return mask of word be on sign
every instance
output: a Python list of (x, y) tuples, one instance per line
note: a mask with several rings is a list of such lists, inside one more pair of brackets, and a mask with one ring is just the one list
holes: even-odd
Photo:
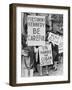
[(45, 43), (45, 16), (36, 16), (28, 15), (27, 19), (27, 23), (28, 31), (27, 29), (28, 33), (28, 39), (27, 37), (28, 46), (38, 46), (36, 45), (40, 46), (38, 45), (44, 45)]

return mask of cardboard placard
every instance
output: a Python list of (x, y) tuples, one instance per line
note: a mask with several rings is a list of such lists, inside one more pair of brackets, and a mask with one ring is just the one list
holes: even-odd
[(47, 44), (44, 46), (39, 47), (39, 51), (40, 61), (40, 66), (50, 65), (53, 64), (52, 49), (51, 44), (47, 43), (49, 44)]
[(58, 46), (58, 49), (59, 53), (63, 53), (63, 37), (60, 37), (60, 42)]
[(40, 46), (38, 45), (44, 45), (45, 43), (45, 16), (36, 16), (28, 15), (27, 20), (27, 25), (28, 29), (27, 27), (28, 31), (27, 29), (28, 33), (28, 37), (27, 40), (28, 46), (38, 46), (36, 45)]
[(48, 39), (50, 43), (51, 42), (55, 44), (58, 45), (59, 45), (60, 41), (60, 36), (50, 32), (49, 35)]

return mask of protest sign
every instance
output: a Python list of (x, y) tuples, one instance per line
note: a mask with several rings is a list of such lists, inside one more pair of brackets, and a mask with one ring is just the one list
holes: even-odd
[(28, 46), (35, 46), (44, 45), (45, 43), (45, 16), (36, 16), (28, 15), (27, 20), (27, 29), (28, 35), (27, 40)]
[(63, 51), (63, 37), (50, 32), (49, 34), (48, 41), (53, 43), (54, 44), (58, 45), (59, 54), (60, 53), (64, 52)]
[(49, 34), (48, 41), (53, 43), (54, 44), (59, 45), (60, 41), (60, 36), (50, 32)]
[(40, 66), (44, 66), (53, 64), (52, 49), (51, 44), (47, 43), (49, 44), (47, 44), (44, 46), (40, 46), (39, 48), (39, 52), (40, 62)]
[(58, 49), (59, 53), (63, 53), (63, 37), (60, 37), (60, 42), (58, 46)]

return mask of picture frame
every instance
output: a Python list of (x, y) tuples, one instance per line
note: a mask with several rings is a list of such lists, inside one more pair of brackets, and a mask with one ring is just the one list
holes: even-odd
[[(56, 6), (44, 5), (26, 4), (12, 3), (14, 4), (10, 4), (9, 8), (10, 16), (10, 22), (9, 20), (10, 28), (10, 35), (10, 55), (9, 68), (10, 66), (9, 73), (9, 84), (12, 86), (25, 86), (40, 85), (53, 84), (70, 83), (70, 7), (64, 6)], [(59, 47), (59, 44), (60, 44), (59, 40), (60, 40), (64, 43), (61, 45), (63, 45), (60, 51), (61, 54), (57, 54), (57, 50), (54, 52), (53, 53), (55, 44), (56, 45)], [(54, 66), (56, 62), (56, 59), (54, 61), (54, 55), (60, 55), (56, 57), (58, 58), (57, 59), (62, 58), (62, 62), (60, 61), (59, 63), (57, 60), (57, 65), (55, 68)], [(43, 73), (45, 72), (45, 66), (48, 66), (48, 75), (42, 74), (41, 75), (42, 67), (44, 64)], [(47, 42), (47, 46), (44, 52), (41, 46), (45, 46), (46, 44)], [(33, 60), (32, 63), (32, 67), (31, 64), (26, 60)], [(39, 73), (35, 72), (34, 74), (34, 71), (37, 66), (38, 72)], [(31, 48), (24, 48), (26, 47), (25, 44)], [(59, 69), (56, 72), (54, 69), (53, 68)], [(39, 61), (40, 62), (35, 62), (34, 59)], [(39, 52), (37, 55), (37, 47)], [(64, 38), (60, 39), (61, 35)], [(35, 52), (32, 52), (34, 48)], [(23, 63), (25, 63), (25, 69)], [(48, 34), (50, 36), (45, 36)], [(40, 35), (36, 37), (35, 35)], [(50, 61), (45, 61), (45, 60), (49, 60)], [(23, 37), (25, 36), (24, 35), (28, 35), (27, 36)], [(29, 59), (29, 55), (31, 56)], [(27, 39), (25, 40), (26, 37), (27, 37)], [(47, 52), (50, 51), (51, 53)], [(23, 42), (26, 41), (27, 40), (27, 42)], [(58, 50), (60, 49), (58, 47)], [(52, 47), (53, 44), (53, 49)], [(43, 57), (43, 62), (42, 60)], [(27, 75), (29, 74), (30, 76)], [(45, 52), (45, 56), (44, 54)], [(28, 65), (30, 66), (27, 66)], [(31, 71), (28, 71), (29, 70)]]

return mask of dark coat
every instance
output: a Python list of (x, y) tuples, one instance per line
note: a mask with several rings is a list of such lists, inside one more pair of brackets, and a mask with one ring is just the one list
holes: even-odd
[(53, 45), (52, 43), (52, 47), (53, 55), (53, 59), (54, 61), (58, 61), (58, 45), (53, 46)]

